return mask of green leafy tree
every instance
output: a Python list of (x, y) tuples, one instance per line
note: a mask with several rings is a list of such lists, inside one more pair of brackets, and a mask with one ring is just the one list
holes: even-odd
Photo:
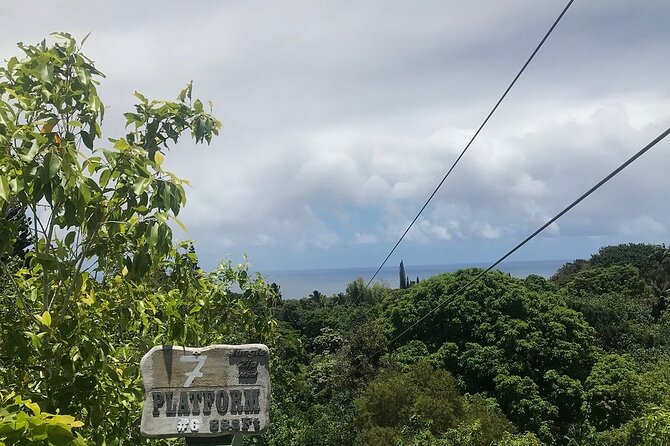
[[(581, 383), (587, 377), (598, 351), (594, 330), (584, 320), (581, 314), (568, 308), (561, 297), (552, 293), (531, 291), (523, 281), (499, 272), (488, 273), (464, 292), (457, 292), (477, 274), (480, 270), (464, 270), (429, 278), (401, 294), (387, 306), (386, 314), (393, 327), (392, 337), (401, 335), (399, 353), (406, 353), (403, 344), (411, 345), (419, 341), (425, 345), (432, 363), (449, 369), (458, 378), (468, 393), (484, 393), (496, 397), (505, 415), (521, 429), (534, 431), (547, 442), (567, 432), (572, 424), (582, 419), (581, 408), (583, 397)], [(429, 320), (416, 324), (420, 317), (433, 311)]]
[(595, 364), (591, 373), (586, 382), (586, 401), (588, 408), (590, 422), (599, 430), (603, 430), (613, 427), (618, 427), (636, 417), (640, 412), (644, 401), (640, 385), (640, 378), (631, 359), (620, 355), (611, 354), (604, 356)]
[(606, 349), (611, 351), (626, 352), (662, 346), (670, 340), (659, 331), (652, 315), (656, 299), (653, 289), (637, 268), (630, 265), (616, 265), (605, 267), (595, 267), (578, 273), (561, 290), (571, 307), (585, 315), (586, 320), (596, 329), (600, 343)]
[(514, 433), (516, 429), (502, 413), (494, 401), (477, 395), (464, 398), (459, 394), (455, 379), (445, 370), (435, 370), (425, 361), (410, 366), (405, 372), (384, 368), (355, 401), (356, 418), (359, 428), (356, 440), (357, 445), (397, 444), (402, 445), (430, 445), (489, 446), (502, 439), (506, 433)]
[(10, 393), (2, 395), (0, 401), (0, 445), (27, 446), (67, 446), (82, 446), (87, 443), (80, 434), (74, 432), (73, 429), (81, 427), (83, 423), (69, 415), (53, 414), (42, 412), (38, 404)]
[(652, 271), (656, 266), (656, 257), (658, 253), (664, 250), (663, 246), (651, 244), (636, 243), (629, 243), (612, 246), (606, 246), (599, 249), (598, 253), (594, 254), (590, 259), (590, 264), (594, 267), (606, 267), (616, 265), (630, 265), (636, 268), (640, 271)]
[(390, 371), (384, 371), (373, 381), (368, 386), (355, 403), (357, 420), (361, 428), (360, 437), (366, 438), (365, 430), (376, 427), (391, 428), (398, 434), (412, 425), (414, 417), (421, 422), (422, 426), (436, 435), (456, 426), (458, 421), (464, 414), (463, 402), (458, 392), (454, 378), (447, 372), (434, 369), (425, 362), (414, 365), (405, 373)]
[(578, 259), (572, 262), (569, 262), (560, 267), (558, 270), (550, 279), (551, 282), (558, 286), (561, 286), (570, 281), (571, 281), (575, 274), (579, 272), (590, 268), (591, 266), (590, 261), (582, 259)]
[[(189, 133), (197, 143), (209, 142), (222, 126), (198, 100), (192, 100), (190, 83), (174, 101), (152, 101), (137, 93), (135, 110), (125, 114), (128, 134), (110, 141), (111, 148), (99, 148), (104, 107), (96, 89), (103, 76), (69, 34), (58, 33), (54, 44), (19, 45), (25, 56), (10, 58), (0, 70), (0, 206), (13, 205), (26, 210), (33, 219), (29, 234), (34, 242), (27, 250), (25, 264), (15, 265), (0, 262), (7, 283), (0, 298), (0, 386), (35, 401), (44, 412), (70, 414), (85, 423), (80, 432), (94, 444), (122, 445), (140, 443), (139, 416), (142, 397), (138, 360), (152, 346), (158, 344), (205, 345), (214, 342), (266, 341), (275, 328), (269, 310), (276, 301), (269, 285), (248, 275), (246, 266), (225, 263), (211, 273), (202, 271), (188, 243), (174, 244), (170, 222), (181, 226), (177, 216), (185, 202), (184, 181), (161, 167), (169, 145)], [(15, 248), (16, 232), (4, 232), (0, 237), (3, 253)], [(0, 228), (11, 227), (4, 214), (0, 214)], [(241, 289), (240, 295), (229, 292), (233, 283)]]

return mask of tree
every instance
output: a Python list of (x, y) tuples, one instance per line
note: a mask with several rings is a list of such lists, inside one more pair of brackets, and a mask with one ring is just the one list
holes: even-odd
[(630, 265), (614, 265), (606, 267), (594, 267), (577, 273), (561, 290), (570, 306), (583, 314), (586, 320), (595, 328), (602, 346), (611, 351), (628, 352), (670, 344), (670, 339), (659, 331), (652, 314), (656, 300), (653, 289), (638, 269)]
[(640, 378), (631, 359), (625, 356), (612, 354), (603, 356), (595, 365), (590, 375), (586, 381), (586, 400), (589, 411), (589, 418), (592, 424), (599, 430), (603, 430), (613, 427), (618, 427), (640, 414), (644, 400), (640, 384)]
[[(547, 292), (538, 293), (527, 288), (525, 282), (500, 272), (488, 273), (464, 291), (458, 291), (481, 271), (470, 269), (432, 277), (398, 295), (386, 308), (386, 315), (393, 328), (390, 339), (400, 336), (398, 350), (404, 354), (403, 345), (423, 343), (433, 364), (446, 368), (462, 382), (465, 392), (495, 395), (505, 415), (521, 429), (534, 431), (545, 441), (565, 433), (571, 424), (581, 419), (580, 408), (583, 401), (582, 381), (587, 377), (598, 351), (594, 330), (584, 320), (581, 314), (568, 308), (560, 296)], [(430, 318), (417, 323), (422, 316), (431, 313)]]
[[(176, 101), (155, 101), (135, 92), (138, 102), (133, 112), (124, 113), (129, 131), (125, 136), (111, 140), (112, 148), (99, 148), (104, 107), (96, 91), (102, 75), (69, 34), (57, 33), (55, 44), (19, 45), (25, 57), (12, 57), (0, 70), (0, 206), (15, 205), (33, 217), (29, 235), (35, 242), (26, 250), (26, 263), (15, 268), (0, 262), (9, 283), (0, 297), (0, 386), (34, 401), (41, 410), (74, 415), (84, 423), (81, 432), (94, 444), (136, 444), (140, 441), (137, 415), (142, 396), (138, 367), (141, 356), (154, 344), (204, 345), (217, 342), (261, 341), (269, 338), (275, 326), (270, 312), (275, 296), (265, 282), (250, 277), (244, 264), (235, 268), (226, 262), (210, 274), (201, 270), (189, 243), (173, 243), (170, 222), (181, 226), (177, 216), (185, 202), (184, 181), (161, 167), (170, 144), (189, 133), (197, 143), (210, 142), (221, 126), (199, 100), (192, 100), (192, 84), (181, 91)], [(16, 246), (16, 232), (0, 232), (0, 246), (6, 252)], [(0, 228), (11, 227), (5, 214), (0, 214)], [(241, 288), (241, 294), (230, 293), (232, 283)]]
[(550, 279), (551, 282), (559, 286), (561, 286), (570, 281), (578, 272), (582, 271), (591, 267), (590, 261), (582, 259), (578, 259), (572, 262), (569, 262), (560, 267), (558, 270)]
[(404, 289), (408, 287), (407, 278), (405, 271), (404, 265), (402, 259), (399, 266), (399, 287), (400, 289)]
[(464, 413), (463, 402), (458, 392), (454, 378), (445, 371), (436, 371), (426, 363), (415, 364), (406, 374), (393, 371), (386, 371), (379, 375), (377, 379), (370, 383), (359, 399), (355, 402), (357, 421), (363, 429), (375, 426), (395, 429), (398, 434), (403, 427), (409, 425), (414, 416), (419, 415), (422, 423), (429, 427), (433, 434), (439, 434), (456, 425)]
[(356, 444), (361, 446), (398, 444), (405, 445), (440, 445), (488, 446), (497, 442), (507, 433), (513, 433), (515, 428), (492, 401), (477, 395), (464, 398), (459, 394), (455, 379), (445, 370), (435, 370), (425, 362), (419, 362), (410, 367), (404, 372), (388, 369), (381, 370), (379, 375), (361, 393), (354, 403), (358, 428)]
[(592, 255), (589, 261), (593, 267), (606, 267), (616, 265), (630, 265), (641, 271), (652, 271), (655, 267), (656, 260), (655, 258), (658, 253), (663, 251), (664, 247), (660, 245), (647, 244), (641, 243), (638, 244), (632, 243), (624, 244), (610, 246), (606, 246), (599, 249), (598, 253)]

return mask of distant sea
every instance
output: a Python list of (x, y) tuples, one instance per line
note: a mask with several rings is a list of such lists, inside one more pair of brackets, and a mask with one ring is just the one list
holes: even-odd
[[(306, 297), (316, 290), (325, 295), (332, 295), (345, 291), (347, 285), (360, 276), (367, 283), (377, 269), (370, 267), (361, 268), (301, 270), (271, 271), (261, 272), (262, 276), (270, 283), (274, 282), (280, 285), (280, 290), (284, 299), (294, 299)], [(532, 274), (550, 278), (567, 260), (545, 260), (543, 261), (510, 261), (501, 263), (497, 269), (510, 274), (515, 277), (524, 278)], [(426, 265), (415, 266), (405, 265), (406, 274), (409, 280), (416, 280), (417, 276), (422, 280), (437, 274), (456, 271), (460, 269), (476, 267), (485, 268), (491, 264), (475, 263), (473, 264)], [(375, 279), (375, 283), (386, 283), (392, 288), (398, 288), (399, 274), (398, 265), (384, 267)]]

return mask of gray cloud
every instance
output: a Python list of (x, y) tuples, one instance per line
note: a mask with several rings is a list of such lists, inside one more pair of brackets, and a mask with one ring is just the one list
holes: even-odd
[[(94, 30), (85, 48), (108, 77), (100, 90), (110, 108), (105, 128), (110, 136), (122, 132), (121, 113), (132, 106), (132, 92), (137, 89), (152, 97), (171, 97), (192, 78), (197, 96), (213, 100), (225, 130), (209, 149), (182, 143), (167, 156), (166, 165), (191, 181), (188, 204), (182, 216), (190, 229), (180, 237), (196, 239), (207, 263), (248, 250), (263, 266), (278, 268), (344, 264), (373, 264), (401, 233), (562, 7), (564, 2), (416, 1), (264, 3), (203, 1), (187, 5), (183, 2), (19, 2), (0, 18), (0, 57), (16, 54), (15, 41), (35, 42), (56, 29), (82, 36)], [(481, 256), (529, 232), (660, 132), (670, 119), (670, 94), (667, 88), (670, 3), (651, 1), (578, 1), (408, 237), (408, 243), (423, 247), (427, 264), (441, 259), (436, 247), (461, 248), (468, 241)], [(669, 184), (667, 142), (663, 144), (551, 229), (545, 237), (562, 239), (580, 255), (578, 237), (605, 237), (611, 239), (667, 238), (668, 207), (663, 205)]]

